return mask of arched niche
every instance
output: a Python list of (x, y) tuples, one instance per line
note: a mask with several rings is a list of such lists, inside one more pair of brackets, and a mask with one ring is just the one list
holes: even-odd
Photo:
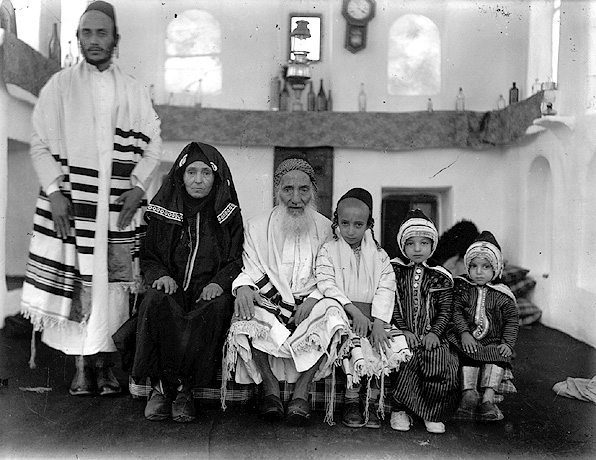
[(548, 161), (545, 157), (539, 156), (531, 163), (527, 177), (527, 201), (525, 205), (525, 226), (524, 263), (536, 277), (548, 277), (551, 269), (553, 222), (553, 184), (551, 168)]
[(583, 288), (596, 293), (596, 152), (592, 158), (586, 170), (586, 177), (584, 182), (586, 186), (583, 192), (581, 215), (581, 242), (578, 269), (579, 284)]

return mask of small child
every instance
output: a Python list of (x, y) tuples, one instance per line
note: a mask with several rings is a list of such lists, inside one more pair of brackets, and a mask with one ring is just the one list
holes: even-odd
[[(338, 202), (332, 225), (334, 239), (324, 244), (320, 250), (316, 262), (317, 287), (324, 296), (335, 299), (343, 305), (345, 311), (352, 321), (352, 333), (347, 343), (347, 348), (342, 365), (347, 376), (343, 421), (346, 426), (380, 428), (379, 414), (383, 418), (382, 390), (385, 376), (410, 356), (405, 339), (396, 329), (390, 326), (395, 300), (395, 278), (388, 256), (375, 240), (373, 232), (372, 197), (368, 191), (355, 187), (342, 196)], [(360, 403), (361, 378), (368, 381), (367, 395), (363, 414)], [(369, 400), (372, 404), (369, 411)]]
[[(506, 369), (510, 369), (519, 327), (519, 319), (514, 295), (506, 285), (491, 283), (501, 275), (503, 268), (503, 260), (500, 247), (492, 233), (484, 230), (467, 250), (463, 261), (469, 275), (455, 278), (453, 319), (454, 327), (449, 332), (449, 339), (458, 349), (460, 356), (463, 394), (457, 414), (458, 418), (468, 419), (477, 417), (484, 421), (494, 421), (503, 419), (503, 415), (495, 403), (495, 393), (502, 381)], [(482, 392), (482, 399), (479, 406), (480, 396), (478, 390)]]
[(409, 348), (413, 351), (413, 358), (397, 372), (393, 394), (394, 404), (390, 426), (397, 431), (409, 431), (412, 421), (406, 409), (423, 419), (428, 433), (445, 433), (444, 421), (449, 417), (457, 405), (458, 395), (458, 356), (452, 351), (446, 338), (446, 329), (452, 317), (452, 295), (453, 281), (451, 275), (443, 267), (430, 267), (425, 263), (437, 247), (438, 234), (434, 224), (418, 209), (408, 213), (398, 232), (397, 239), (399, 247), (409, 262), (405, 263), (399, 259), (391, 260), (396, 275), (398, 304), (394, 310), (393, 321), (406, 337)]

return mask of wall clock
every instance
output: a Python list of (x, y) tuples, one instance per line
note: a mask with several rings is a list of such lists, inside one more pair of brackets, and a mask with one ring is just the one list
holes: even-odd
[(354, 53), (364, 49), (366, 45), (368, 22), (374, 17), (375, 11), (375, 0), (343, 0), (342, 9), (342, 14), (346, 20), (347, 24), (346, 29), (345, 44), (345, 48)]

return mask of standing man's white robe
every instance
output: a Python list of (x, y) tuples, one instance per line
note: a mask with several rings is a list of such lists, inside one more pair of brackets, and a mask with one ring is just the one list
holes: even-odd
[[(130, 96), (136, 99), (137, 95), (119, 94), (134, 86), (139, 93), (143, 90), (129, 77), (124, 75), (113, 65), (101, 72), (95, 67), (83, 61), (72, 69), (76, 73), (71, 78), (76, 81), (79, 75), (83, 75), (89, 96), (88, 103), (89, 119), (94, 121), (80, 133), (91, 144), (89, 150), (97, 152), (97, 200), (95, 234), (93, 243), (92, 268), (91, 310), (88, 319), (82, 323), (62, 318), (56, 319), (37, 313), (32, 296), (25, 293), (29, 286), (24, 287), (23, 306), (25, 314), (31, 317), (37, 329), (43, 329), (42, 342), (69, 355), (90, 355), (100, 352), (117, 351), (111, 336), (129, 317), (129, 305), (130, 283), (118, 282), (108, 282), (108, 232), (110, 225), (111, 182), (115, 144), (115, 134), (123, 100), (131, 104)], [(56, 167), (56, 149), (67, 149), (67, 140), (50, 139), (47, 133), (56, 131), (46, 128), (48, 113), (34, 112), (33, 122), (34, 130), (31, 147), (32, 161), (46, 195), (60, 189), (64, 172)], [(144, 123), (150, 141), (142, 153), (142, 157), (131, 172), (129, 183), (125, 186), (133, 189), (136, 185), (145, 191), (150, 184), (153, 172), (157, 169), (161, 156), (161, 143), (159, 121), (149, 102), (142, 110), (151, 112), (148, 116), (149, 123)], [(43, 89), (49, 94), (65, 89), (55, 81)], [(141, 225), (141, 213), (137, 212), (131, 224)], [(60, 118), (55, 124), (61, 127), (69, 124)], [(57, 113), (64, 118), (64, 109), (58, 108)], [(43, 95), (39, 97), (55, 97)]]

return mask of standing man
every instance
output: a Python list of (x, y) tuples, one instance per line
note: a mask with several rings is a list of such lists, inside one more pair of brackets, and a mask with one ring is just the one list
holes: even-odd
[(43, 330), (42, 341), (51, 347), (75, 356), (76, 372), (69, 391), (71, 395), (108, 394), (120, 393), (120, 386), (111, 370), (110, 353), (116, 350), (111, 336), (129, 316), (129, 296), (138, 286), (140, 278), (138, 261), (140, 240), (146, 230), (142, 218), (145, 191), (160, 161), (161, 153), (160, 123), (147, 92), (142, 86), (111, 62), (119, 40), (113, 5), (103, 1), (96, 1), (88, 5), (80, 19), (77, 35), (84, 61), (54, 75), (41, 91), (32, 119), (31, 158), (41, 184), (37, 203), (22, 301), (22, 313), (32, 321), (35, 330)]
[[(274, 186), (278, 204), (273, 210), (249, 220), (246, 225), (243, 258), (243, 269), (232, 285), (232, 291), (235, 296), (235, 317), (230, 328), (224, 359), (222, 390), (226, 389), (226, 382), (234, 370), (236, 383), (261, 383), (260, 414), (270, 420), (280, 419), (284, 414), (279, 385), (280, 380), (295, 384), (292, 398), (287, 407), (288, 423), (302, 425), (310, 417), (309, 388), (311, 382), (329, 375), (350, 327), (343, 309), (334, 299), (325, 299), (316, 288), (315, 263), (319, 249), (331, 235), (331, 222), (315, 210), (316, 184), (314, 171), (309, 163), (301, 159), (288, 159), (281, 163), (274, 174)], [(225, 392), (222, 391), (222, 402), (225, 406)]]

